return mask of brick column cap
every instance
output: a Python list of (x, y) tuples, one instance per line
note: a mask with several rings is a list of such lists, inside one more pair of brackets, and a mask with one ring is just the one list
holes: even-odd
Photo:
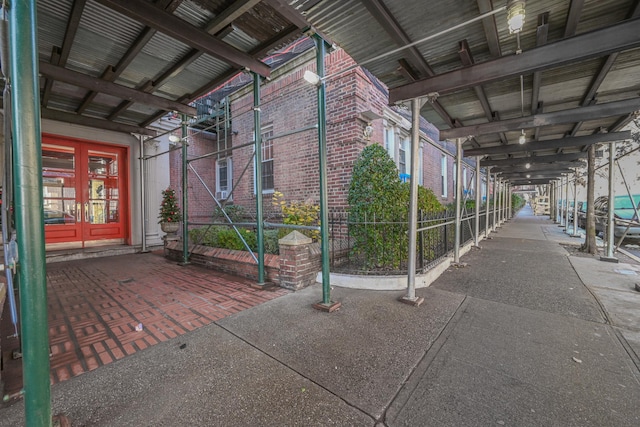
[(304, 235), (296, 230), (293, 231), (278, 241), (280, 245), (291, 246), (295, 246), (306, 245), (312, 243), (312, 239)]

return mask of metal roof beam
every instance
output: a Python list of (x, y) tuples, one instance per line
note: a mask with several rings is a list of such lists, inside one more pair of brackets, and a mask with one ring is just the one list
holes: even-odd
[[(498, 33), (494, 14), (483, 19), (482, 22), (487, 42), (491, 55), (497, 58), (502, 56)], [(477, 0), (478, 8), (481, 15), (492, 11), (493, 9), (491, 0)]]
[[(121, 58), (116, 66), (108, 66), (102, 76), (102, 80), (115, 81), (128, 66), (142, 50), (146, 44), (150, 41), (157, 31), (149, 27), (145, 27), (140, 33), (133, 43)], [(174, 12), (183, 0), (159, 0), (154, 4), (170, 12)], [(98, 93), (94, 91), (90, 91), (85, 97), (79, 108), (75, 111), (79, 114), (82, 114), (95, 98)]]
[(532, 152), (540, 150), (588, 146), (596, 143), (618, 141), (629, 139), (631, 135), (630, 131), (623, 132), (603, 133), (575, 137), (541, 141), (535, 142), (530, 142), (522, 145), (518, 144), (513, 144), (505, 146), (483, 147), (463, 150), (465, 157), (498, 154), (503, 154), (523, 152)]
[(571, 2), (567, 19), (565, 26), (564, 38), (574, 36), (580, 19), (584, 3), (584, 0), (571, 0)]
[[(370, 0), (361, 2), (378, 22), (389, 36), (393, 39), (394, 42), (400, 46), (405, 46), (413, 42), (404, 31), (391, 13), (381, 1), (377, 0)], [(415, 69), (418, 70), (423, 77), (436, 75), (418, 49), (414, 46), (404, 50), (408, 53), (410, 62)]]
[[(536, 46), (542, 46), (547, 43), (548, 31), (549, 28), (548, 21), (549, 12), (546, 12), (539, 15), (538, 20), (539, 24), (537, 28), (536, 42)], [(542, 78), (542, 71), (537, 71), (533, 73), (532, 93), (531, 104), (531, 113), (534, 114), (538, 113), (539, 101), (539, 95)]]
[(65, 112), (57, 110), (47, 109), (41, 109), (41, 117), (47, 119), (63, 122), (81, 125), (89, 127), (127, 133), (135, 133), (143, 135), (155, 136), (155, 132), (143, 127), (121, 123), (85, 116)]
[(571, 169), (565, 168), (557, 168), (559, 169), (552, 170), (533, 172), (528, 171), (524, 172), (501, 173), (499, 176), (509, 178), (527, 178), (527, 174), (529, 179), (556, 177), (562, 174), (566, 174), (575, 172)]
[[(300, 32), (299, 28), (292, 24), (281, 31), (275, 36), (250, 52), (249, 53), (251, 56), (260, 57), (267, 54), (270, 50), (279, 45), (285, 40), (289, 39), (296, 34)], [(179, 102), (190, 102), (210, 92), (240, 72), (238, 69), (230, 68), (226, 72), (209, 82), (190, 94), (187, 94), (178, 99)], [(160, 112), (150, 117), (140, 125), (147, 126), (159, 119), (165, 112)]]
[(485, 166), (492, 166), (499, 167), (517, 165), (540, 163), (568, 162), (575, 161), (586, 157), (588, 153), (584, 152), (578, 153), (558, 154), (543, 156), (521, 157), (517, 158), (503, 159), (499, 160), (483, 159), (481, 163)]
[(572, 166), (582, 166), (579, 164), (575, 165), (571, 165), (571, 162), (556, 162), (551, 164), (546, 164), (542, 163), (538, 164), (532, 163), (529, 169), (525, 169), (523, 165), (516, 165), (497, 167), (491, 170), (492, 173), (514, 173), (512, 172), (534, 173), (543, 171), (556, 170), (560, 168), (568, 168)]
[(236, 48), (213, 37), (205, 31), (189, 24), (183, 20), (155, 5), (142, 0), (95, 0), (100, 3), (120, 13), (166, 34), (183, 43), (239, 68), (247, 68), (266, 78), (270, 75), (270, 67)]
[(469, 135), (476, 136), (501, 132), (532, 128), (538, 126), (544, 126), (591, 120), (606, 117), (625, 115), (636, 110), (640, 109), (640, 97), (630, 99), (595, 105), (547, 113), (543, 113), (525, 117), (509, 119), (498, 122), (491, 122), (458, 128), (448, 129), (440, 131), (440, 137), (443, 139), (450, 139), (469, 136)]
[[(312, 27), (311, 23), (309, 23), (303, 15), (289, 5), (288, 2), (281, 0), (263, 0), (264, 3), (268, 4), (281, 15), (299, 29), (303, 31), (311, 30), (318, 35), (330, 45), (334, 45), (333, 41), (321, 32)], [(315, 5), (315, 4), (308, 2), (304, 5), (307, 11)], [(317, 4), (320, 1), (316, 1)]]
[[(499, 120), (490, 107), (489, 102), (483, 87), (481, 86), (475, 86), (474, 90), (478, 98), (488, 120), (490, 121)], [(474, 64), (474, 60), (467, 41), (466, 39), (459, 42), (459, 55), (464, 66), (470, 66)], [(502, 144), (508, 144), (508, 141), (504, 132), (499, 134)]]
[(547, 184), (553, 179), (549, 178), (545, 178), (547, 179), (525, 179), (513, 180), (509, 180), (510, 183), (515, 186), (516, 185), (520, 186), (525, 185), (540, 185)]
[(40, 73), (49, 78), (87, 89), (107, 94), (121, 99), (130, 100), (147, 105), (154, 106), (168, 111), (175, 110), (185, 114), (192, 115), (196, 115), (196, 109), (184, 104), (137, 90), (89, 76), (78, 72), (55, 66), (43, 61), (39, 63)]
[(637, 36), (640, 31), (640, 19), (635, 18), (618, 23), (602, 29), (582, 34), (538, 47), (520, 54), (507, 56), (472, 66), (441, 74), (391, 89), (389, 93), (389, 100), (391, 104), (404, 100), (420, 97), (436, 92), (442, 95), (469, 88), (481, 84), (488, 83), (519, 75), (561, 66), (566, 64), (633, 48), (640, 46), (640, 40)]

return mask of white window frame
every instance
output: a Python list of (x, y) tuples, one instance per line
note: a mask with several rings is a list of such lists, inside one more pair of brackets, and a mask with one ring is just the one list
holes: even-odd
[(442, 187), (441, 190), (442, 194), (441, 194), (443, 198), (447, 198), (448, 196), (447, 164), (448, 160), (446, 154), (441, 154), (441, 183)]
[[(267, 124), (262, 127), (260, 135), (261, 137), (262, 159), (263, 164), (269, 161), (274, 162), (273, 149), (273, 140), (269, 141), (270, 146), (268, 146), (271, 150), (271, 158), (265, 160), (265, 135), (273, 136), (273, 124)], [(256, 194), (256, 186), (257, 182), (256, 169), (256, 164), (255, 162), (257, 158), (254, 155), (253, 189), (254, 194)], [(268, 189), (262, 188), (262, 194), (270, 194), (274, 193), (275, 189), (275, 173), (274, 171), (273, 184), (273, 188)], [(255, 144), (253, 147), (255, 153)], [(264, 174), (264, 166), (262, 170)], [(255, 136), (255, 130), (254, 133)]]
[[(231, 190), (233, 186), (233, 166), (232, 157), (228, 157), (224, 158), (221, 158), (216, 161), (216, 198), (220, 200), (232, 200)], [(221, 184), (221, 169), (226, 166), (226, 178), (227, 184), (224, 188)], [(222, 193), (224, 192), (226, 196)]]

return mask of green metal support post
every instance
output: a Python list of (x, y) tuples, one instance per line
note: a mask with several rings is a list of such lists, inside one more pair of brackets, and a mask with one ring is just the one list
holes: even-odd
[(19, 284), (22, 333), (23, 375), (25, 410), (25, 424), (30, 427), (52, 426), (46, 281), (46, 261), (44, 239), (43, 189), (42, 180), (40, 102), (39, 92), (36, 0), (24, 0), (19, 2), (12, 2), (9, 14), (10, 65), (13, 91), (12, 108), (14, 112), (12, 127), (14, 142), (15, 199), (14, 203), (19, 257)]
[(182, 158), (182, 211), (183, 223), (182, 221), (183, 229), (183, 259), (180, 265), (185, 265), (189, 264), (188, 237), (188, 172), (187, 168), (188, 164), (187, 160), (188, 152), (188, 135), (187, 122), (188, 118), (185, 114), (181, 114), (181, 136), (182, 148), (181, 152)]
[(332, 302), (330, 298), (329, 244), (328, 221), (328, 187), (326, 174), (327, 166), (327, 147), (326, 124), (326, 90), (324, 78), (325, 74), (325, 68), (324, 59), (326, 51), (326, 43), (319, 34), (314, 34), (313, 37), (316, 47), (316, 72), (320, 79), (317, 88), (318, 128), (319, 150), (319, 170), (320, 192), (320, 222), (322, 273), (322, 302), (314, 304), (314, 308), (324, 311), (332, 312), (340, 308), (341, 304), (338, 302)]
[(264, 234), (262, 180), (262, 150), (260, 96), (260, 76), (256, 73), (252, 72), (253, 76), (254, 116), (255, 142), (256, 198), (257, 247), (258, 265), (258, 286), (263, 287), (265, 283), (264, 276)]

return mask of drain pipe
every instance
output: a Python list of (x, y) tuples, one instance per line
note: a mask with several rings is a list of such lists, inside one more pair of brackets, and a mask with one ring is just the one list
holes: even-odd
[(52, 426), (49, 353), (47, 289), (46, 284), (46, 262), (44, 236), (42, 164), (42, 152), (38, 66), (36, 0), (23, 0), (10, 3), (9, 16), (10, 73), (12, 77), (12, 111), (20, 113), (13, 116), (12, 127), (14, 139), (15, 191), (14, 204), (17, 234), (19, 241), (19, 282), (22, 335), (25, 425), (32, 427)]

